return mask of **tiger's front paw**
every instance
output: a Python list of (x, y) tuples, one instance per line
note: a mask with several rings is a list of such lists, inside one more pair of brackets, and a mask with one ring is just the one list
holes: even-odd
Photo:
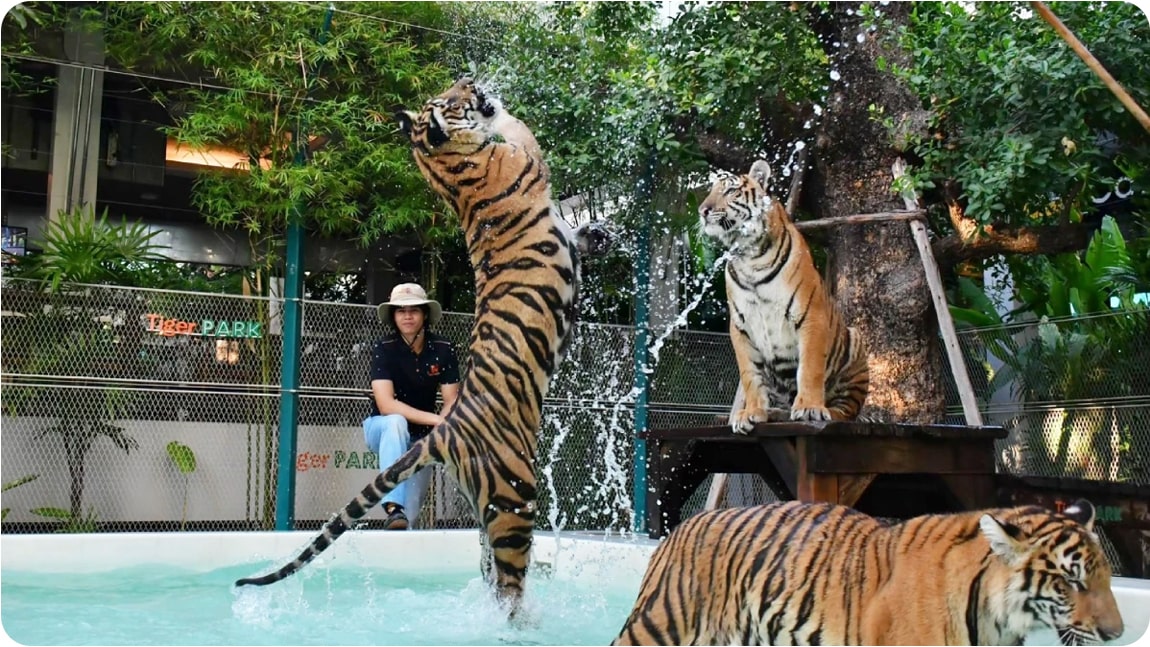
[(733, 416), (731, 420), (731, 425), (733, 433), (747, 434), (758, 422), (764, 422), (783, 421), (787, 419), (787, 411), (773, 407), (764, 410), (760, 408), (748, 409), (742, 409)]
[(765, 421), (768, 418), (766, 412), (761, 409), (742, 409), (733, 415), (730, 422), (733, 433), (745, 434), (749, 432), (756, 423)]
[(794, 421), (829, 421), (832, 419), (830, 411), (824, 407), (820, 407), (800, 408), (796, 407), (791, 409), (790, 415), (790, 419)]

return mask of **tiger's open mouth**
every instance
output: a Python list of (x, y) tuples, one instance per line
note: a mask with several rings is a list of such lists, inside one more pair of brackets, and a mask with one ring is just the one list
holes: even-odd
[(718, 226), (722, 232), (727, 233), (736, 225), (735, 220), (731, 217), (727, 211), (711, 211), (704, 216), (704, 227), (711, 226)]

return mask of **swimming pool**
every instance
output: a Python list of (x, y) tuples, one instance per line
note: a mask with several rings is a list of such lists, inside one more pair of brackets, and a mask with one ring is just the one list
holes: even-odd
[[(596, 533), (537, 533), (532, 572), (528, 579), (524, 626), (510, 626), (478, 575), (480, 547), (476, 530), (349, 533), (300, 573), (274, 586), (233, 588), (234, 579), (280, 566), (312, 538), (313, 532), (54, 535), (5, 535), (0, 538), (0, 619), (9, 637), (24, 644), (71, 645), (131, 644), (136, 645), (312, 644), (335, 645), (390, 644), (609, 644), (632, 606), (654, 542), (644, 538), (605, 537)], [(1114, 587), (1127, 629), (1117, 644), (1132, 644), (1145, 634), (1150, 617), (1150, 581), (1116, 578)], [(1057, 644), (1052, 631), (1031, 635), (1026, 645)]]
[(511, 626), (478, 575), (480, 549), (476, 530), (350, 533), (298, 575), (272, 586), (233, 588), (236, 578), (259, 573), (290, 559), (313, 536), (312, 532), (3, 536), (1, 550), (3, 570), (0, 580), (0, 619), (9, 638), (24, 644), (69, 645), (129, 644), (140, 645), (278, 645), (607, 644), (615, 637), (634, 600), (653, 541), (541, 533), (536, 536), (537, 547), (524, 605), (524, 622)]

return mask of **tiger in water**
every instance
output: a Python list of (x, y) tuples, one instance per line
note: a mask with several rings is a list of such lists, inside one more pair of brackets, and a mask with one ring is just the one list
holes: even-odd
[(399, 111), (395, 117), (412, 147), (415, 163), (432, 188), (456, 210), (463, 228), (476, 282), (475, 324), (469, 342), (469, 355), (457, 402), (440, 424), (383, 471), (331, 520), (295, 560), (269, 575), (238, 580), (237, 585), (266, 585), (290, 576), (322, 552), (400, 483), (434, 462), (444, 465), (473, 506), (485, 538), (483, 571), (512, 615), (519, 606), (531, 548), (537, 496), (535, 464), (542, 409), (551, 378), (566, 351), (573, 333), (581, 254), (603, 254), (610, 245), (610, 233), (595, 224), (572, 231), (553, 208), (548, 171), (532, 133), (466, 77), (426, 103), (420, 112)]
[(771, 198), (766, 191), (770, 168), (766, 161), (758, 160), (746, 175), (721, 177), (698, 208), (702, 232), (725, 245), (731, 257), (725, 270), (731, 337), (745, 398), (745, 406), (730, 419), (733, 432), (746, 433), (758, 422), (786, 420), (856, 420), (870, 388), (866, 347), (860, 336), (843, 321), (813, 263), (810, 249), (779, 201)]
[(1091, 644), (1120, 637), (1124, 625), (1111, 588), (1111, 570), (1093, 528), (1095, 512), (1090, 502), (1080, 500), (1058, 514), (1039, 507), (1020, 507), (918, 517), (890, 526), (846, 506), (793, 502), (704, 512), (683, 522), (654, 550), (634, 607), (614, 645), (914, 645), (1018, 645), (1031, 629), (1053, 627), (1063, 644)]

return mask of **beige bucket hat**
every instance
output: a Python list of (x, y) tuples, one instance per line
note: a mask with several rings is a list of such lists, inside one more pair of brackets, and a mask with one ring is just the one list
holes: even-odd
[(426, 291), (419, 285), (415, 283), (405, 283), (394, 286), (388, 301), (379, 305), (377, 309), (377, 316), (380, 321), (388, 324), (392, 323), (391, 308), (397, 307), (429, 305), (429, 314), (427, 320), (428, 325), (433, 326), (438, 323), (442, 315), (441, 305), (436, 301), (427, 298)]

